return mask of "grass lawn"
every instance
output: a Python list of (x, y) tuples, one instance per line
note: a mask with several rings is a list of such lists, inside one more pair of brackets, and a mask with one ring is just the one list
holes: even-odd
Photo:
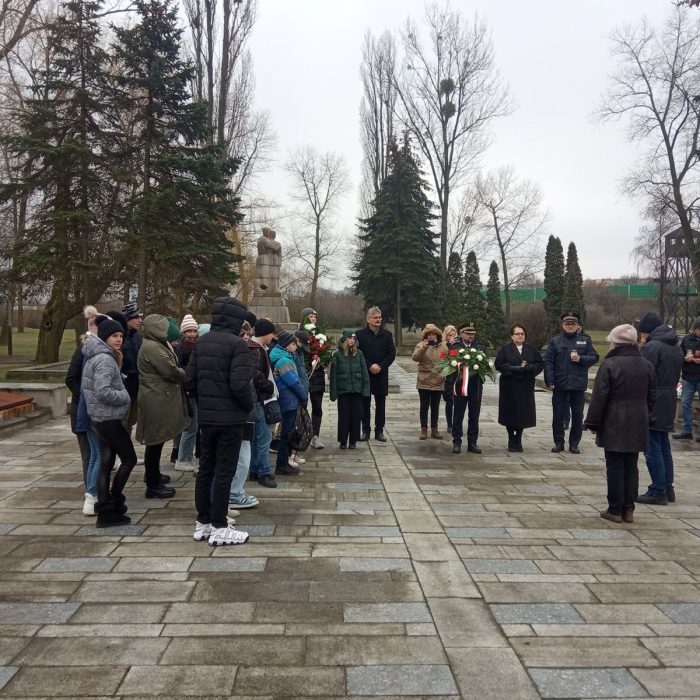
[[(13, 348), (13, 356), (7, 357), (7, 345), (0, 346), (0, 380), (4, 380), (6, 376), (6, 371), (14, 367), (25, 366), (33, 363), (39, 333), (38, 329), (26, 328), (23, 333), (17, 333), (16, 328), (12, 334)], [(61, 361), (70, 359), (75, 349), (75, 334), (73, 329), (65, 330), (59, 352), (59, 357)]]

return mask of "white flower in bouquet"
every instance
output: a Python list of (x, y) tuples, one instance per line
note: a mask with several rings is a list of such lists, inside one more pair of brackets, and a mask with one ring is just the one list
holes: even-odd
[(316, 325), (312, 323), (308, 323), (310, 324), (306, 324), (304, 327), (306, 331), (312, 332), (316, 329)]
[(456, 360), (452, 360), (451, 363), (452, 366), (456, 367), (458, 365), (458, 361)]
[(320, 343), (324, 343), (327, 341), (327, 337), (323, 334), (318, 334), (317, 333), (316, 338)]
[(479, 369), (479, 365), (478, 364), (474, 364), (472, 368), (475, 370), (478, 370)]
[(477, 355), (477, 358), (476, 358), (480, 363), (483, 359), (483, 355)]

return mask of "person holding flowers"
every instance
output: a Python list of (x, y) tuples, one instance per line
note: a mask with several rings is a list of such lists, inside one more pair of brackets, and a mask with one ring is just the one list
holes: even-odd
[(330, 401), (338, 400), (338, 429), (337, 436), (340, 449), (356, 449), (356, 444), (360, 437), (360, 430), (363, 406), (363, 398), (370, 397), (370, 384), (369, 373), (362, 352), (358, 349), (355, 332), (351, 330), (344, 330), (337, 349), (332, 358), (330, 368)]
[(488, 376), (493, 379), (494, 375), (487, 358), (484, 345), (476, 340), (476, 330), (473, 323), (465, 322), (458, 327), (458, 337), (447, 346), (447, 353), (440, 361), (441, 372), (446, 378), (446, 391), (451, 391), (454, 405), (452, 427), (453, 453), (457, 454), (461, 452), (464, 414), (468, 411), (467, 443), (469, 452), (480, 454), (482, 450), (478, 447), (479, 419), (482, 398), (484, 377)]
[(536, 411), (534, 394), (535, 378), (543, 369), (543, 359), (538, 349), (533, 345), (526, 343), (526, 330), (522, 324), (514, 324), (510, 330), (511, 342), (505, 343), (499, 350), (495, 359), (495, 369), (500, 372), (499, 387), (499, 406), (498, 423), (506, 427), (508, 434), (508, 452), (522, 452), (522, 437), (523, 429), (536, 426)]
[(333, 353), (328, 337), (324, 330), (317, 325), (318, 314), (313, 308), (304, 308), (302, 312), (301, 330), (305, 331), (309, 337), (309, 350), (306, 356), (306, 367), (309, 380), (309, 394), (311, 405), (311, 412), (313, 435), (310, 447), (317, 449), (323, 449), (324, 445), (319, 437), (323, 414), (322, 405), (326, 385), (325, 370), (330, 364)]
[(420, 440), (426, 440), (428, 436), (428, 410), (430, 410), (431, 439), (444, 439), (438, 429), (439, 410), (440, 402), (445, 385), (445, 381), (436, 364), (441, 354), (447, 352), (447, 347), (443, 340), (443, 335), (439, 328), (432, 324), (427, 324), (422, 331), (422, 339), (416, 346), (412, 354), (412, 360), (418, 363), (417, 381), (416, 385), (419, 393), (420, 403), (420, 423), (421, 427)]

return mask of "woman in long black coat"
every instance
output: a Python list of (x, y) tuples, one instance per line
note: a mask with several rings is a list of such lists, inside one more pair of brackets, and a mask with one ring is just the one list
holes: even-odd
[(637, 331), (632, 325), (624, 324), (613, 329), (607, 339), (613, 346), (598, 370), (584, 427), (596, 433), (596, 444), (605, 450), (608, 493), (608, 509), (600, 513), (601, 517), (612, 522), (633, 522), (634, 504), (638, 494), (638, 471), (637, 462), (639, 452), (646, 450), (649, 442), (649, 428), (650, 416), (656, 397), (656, 377), (653, 365), (641, 355), (636, 343)]
[(522, 452), (522, 435), (523, 429), (536, 426), (536, 412), (534, 394), (535, 378), (543, 369), (543, 358), (536, 347), (526, 342), (526, 330), (522, 324), (516, 324), (510, 329), (511, 341), (500, 347), (495, 360), (495, 369), (500, 372), (499, 389), (499, 411), (498, 422), (506, 427), (508, 434), (508, 450), (512, 452)]

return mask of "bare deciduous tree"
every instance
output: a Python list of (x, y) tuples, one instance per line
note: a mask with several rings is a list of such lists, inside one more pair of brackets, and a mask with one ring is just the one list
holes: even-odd
[(601, 119), (625, 119), (628, 123), (630, 139), (646, 147), (637, 165), (629, 174), (624, 185), (625, 193), (660, 211), (666, 209), (672, 211), (680, 224), (690, 259), (696, 286), (700, 284), (700, 246), (693, 234), (693, 225), (700, 198), (700, 172), (698, 167), (700, 119), (700, 17), (686, 7), (678, 6), (670, 9), (668, 19), (658, 32), (644, 20), (636, 27), (627, 26), (616, 30), (612, 37), (613, 51), (618, 63), (618, 68), (598, 113)]
[(332, 270), (328, 263), (338, 250), (339, 239), (333, 236), (330, 226), (332, 217), (342, 196), (348, 191), (350, 185), (347, 167), (343, 156), (331, 152), (321, 153), (311, 146), (304, 146), (291, 153), (285, 165), (286, 169), (292, 180), (292, 197), (300, 204), (299, 218), (312, 228), (312, 235), (297, 233), (293, 238), (297, 254), (307, 265), (311, 272), (310, 305), (315, 304), (319, 280)]
[(538, 186), (528, 180), (517, 180), (511, 167), (503, 167), (493, 173), (478, 176), (475, 185), (475, 191), (483, 212), (482, 227), (490, 233), (492, 242), (500, 259), (505, 301), (506, 320), (510, 321), (511, 311), (510, 290), (543, 269), (543, 257), (540, 244), (547, 218), (542, 206), (542, 195)]
[(427, 47), (421, 40), (419, 28), (409, 20), (401, 34), (404, 51), (404, 62), (396, 84), (400, 120), (413, 134), (432, 178), (440, 210), (440, 261), (443, 274), (447, 268), (449, 216), (451, 196), (489, 144), (491, 124), (498, 118), (511, 112), (511, 102), (495, 67), (493, 48), (486, 23), (477, 18), (470, 24), (456, 11), (433, 4), (426, 8), (425, 23), (429, 36)]
[(0, 61), (4, 60), (26, 36), (38, 29), (41, 25), (34, 20), (39, 0), (3, 0), (0, 4)]
[(361, 195), (365, 213), (370, 215), (366, 208), (369, 203), (379, 192), (379, 186), (388, 173), (389, 147), (395, 136), (394, 129), (394, 118), (396, 95), (394, 75), (396, 67), (396, 48), (394, 36), (386, 30), (378, 39), (370, 31), (364, 36), (363, 58), (360, 70), (363, 86), (363, 95), (360, 107), (361, 140), (363, 152), (363, 177), (365, 181)]

